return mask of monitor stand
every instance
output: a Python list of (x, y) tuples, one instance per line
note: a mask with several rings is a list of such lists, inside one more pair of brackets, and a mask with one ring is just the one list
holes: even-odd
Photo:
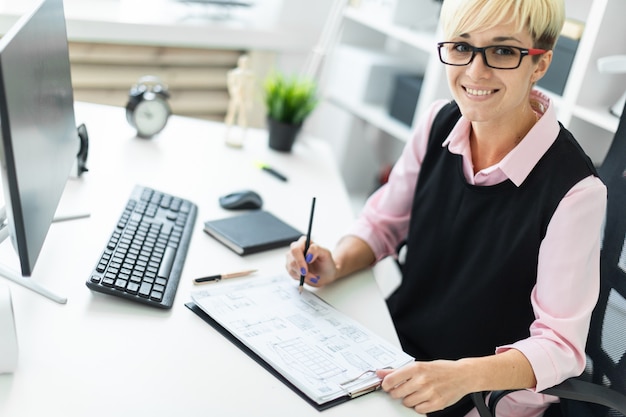
[[(0, 262), (0, 276), (1, 276), (41, 295), (51, 300), (64, 305), (67, 301), (67, 297), (59, 296), (46, 288), (31, 278), (22, 276), (16, 272)], [(1, 206), (0, 211), (0, 244), (6, 240), (9, 236), (9, 232), (7, 223), (6, 208)]]

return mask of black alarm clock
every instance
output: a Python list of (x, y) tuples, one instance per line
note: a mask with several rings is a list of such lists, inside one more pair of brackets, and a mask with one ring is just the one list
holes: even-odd
[(164, 129), (171, 114), (171, 109), (168, 101), (170, 95), (165, 84), (163, 84), (159, 78), (154, 76), (145, 76), (138, 80), (138, 82), (130, 88), (128, 101), (126, 107), (126, 118), (130, 125), (135, 128), (139, 137), (150, 138)]

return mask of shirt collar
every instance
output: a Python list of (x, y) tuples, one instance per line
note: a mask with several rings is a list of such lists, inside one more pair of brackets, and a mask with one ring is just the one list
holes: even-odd
[[(532, 90), (530, 98), (533, 108), (540, 118), (519, 144), (512, 150), (498, 163), (476, 174), (491, 175), (500, 172), (517, 186), (521, 185), (534, 167), (557, 138), (560, 128), (554, 107), (548, 97), (537, 90)], [(451, 153), (462, 155), (464, 160), (464, 171), (467, 175), (473, 175), (469, 138), (470, 122), (462, 116), (441, 146), (447, 146)]]

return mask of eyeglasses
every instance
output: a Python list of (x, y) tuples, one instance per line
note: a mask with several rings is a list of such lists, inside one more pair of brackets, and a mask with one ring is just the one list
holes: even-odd
[(481, 48), (472, 46), (464, 42), (441, 42), (437, 44), (440, 59), (442, 63), (454, 66), (462, 66), (469, 65), (473, 60), (477, 53), (481, 53), (486, 66), (496, 69), (515, 69), (519, 67), (524, 57), (543, 54), (548, 51), (542, 49), (528, 48), (522, 48), (513, 46), (499, 45), (486, 46)]

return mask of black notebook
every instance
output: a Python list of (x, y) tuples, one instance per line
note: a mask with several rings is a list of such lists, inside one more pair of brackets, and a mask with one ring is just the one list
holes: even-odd
[(204, 231), (240, 255), (245, 255), (257, 252), (283, 247), (300, 238), (304, 234), (266, 210), (257, 210), (234, 216), (215, 220), (209, 220), (204, 223)]

